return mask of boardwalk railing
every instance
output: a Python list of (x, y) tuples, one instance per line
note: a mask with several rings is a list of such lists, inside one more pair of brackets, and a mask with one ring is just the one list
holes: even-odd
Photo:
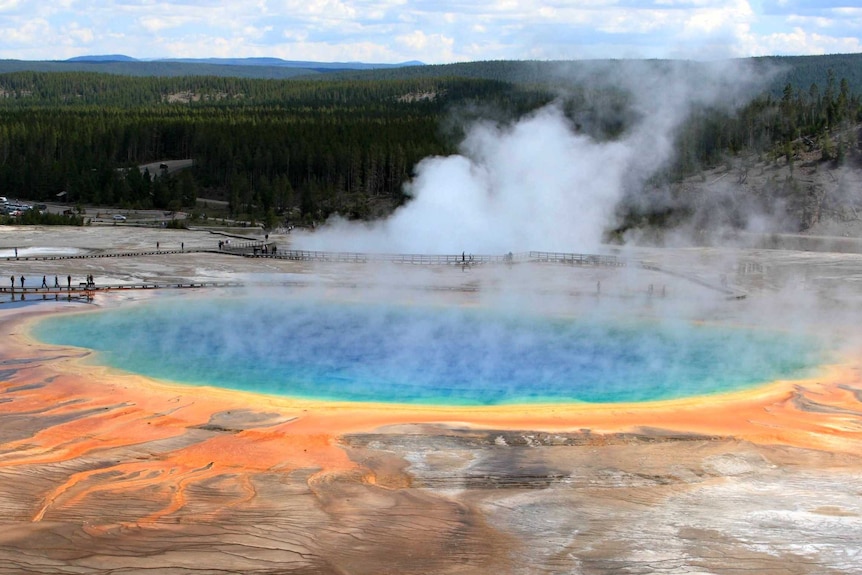
[(601, 255), (570, 253), (544, 252), (537, 252), (531, 251), (528, 255), (528, 260), (534, 262), (561, 263), (561, 264), (609, 267), (625, 267), (627, 264), (626, 260), (612, 255)]
[(491, 255), (445, 254), (440, 255), (420, 254), (388, 254), (353, 252), (335, 252), (300, 250), (286, 250), (266, 253), (258, 252), (253, 257), (273, 258), (289, 260), (348, 263), (388, 263), (422, 265), (463, 265), (500, 264), (522, 262), (538, 262), (611, 267), (622, 267), (626, 265), (626, 261), (616, 256), (585, 254), (530, 251), (515, 254)]
[(333, 252), (298, 250), (287, 250), (264, 254), (259, 254), (259, 257), (266, 257), (291, 260), (348, 263), (390, 263), (424, 265), (466, 265), (492, 263), (501, 263), (507, 260), (507, 256), (440, 255), (418, 254), (386, 254), (351, 252)]
[(14, 256), (6, 257), (4, 261), (39, 261), (72, 260), (104, 258), (113, 258), (136, 257), (156, 255), (184, 254), (189, 253), (206, 253), (217, 252), (218, 250), (214, 248), (210, 249), (189, 248), (181, 249), (168, 249), (160, 248), (158, 249), (117, 252), (94, 252), (79, 254), (51, 255), (44, 255)]
[(610, 267), (622, 267), (627, 265), (626, 260), (612, 255), (602, 255), (535, 251), (497, 255), (448, 254), (393, 254), (350, 252), (335, 252), (300, 250), (279, 250), (272, 244), (260, 241), (224, 243), (218, 248), (204, 249), (198, 248), (142, 250), (118, 252), (94, 252), (79, 254), (55, 255), (35, 255), (15, 257), (6, 257), (5, 261), (69, 260), (103, 258), (116, 258), (197, 253), (221, 253), (232, 255), (259, 258), (272, 258), (285, 260), (348, 263), (388, 263), (422, 265), (462, 265), (499, 264), (531, 262)]
[(229, 240), (226, 240), (219, 243), (219, 250), (228, 253), (242, 254), (253, 253), (263, 249), (264, 246), (268, 246), (266, 242), (257, 240), (251, 241), (243, 241), (237, 242)]
[[(624, 267), (631, 264), (644, 269), (681, 278), (719, 292), (736, 299), (745, 299), (745, 293), (723, 284), (717, 285), (692, 274), (670, 269), (646, 261), (630, 262), (617, 256), (607, 255), (531, 251), (516, 254), (510, 253), (498, 256), (480, 255), (377, 254), (354, 252), (333, 252), (298, 250), (288, 250), (277, 252), (261, 242), (249, 242), (222, 248), (222, 253), (255, 258), (276, 258), (282, 260), (352, 263), (362, 264), (380, 262), (413, 265), (449, 265), (467, 267), (488, 264), (512, 264), (518, 262), (530, 262), (595, 267)], [(41, 295), (43, 299), (52, 296), (56, 299), (60, 297), (72, 297), (81, 294), (90, 297), (95, 291), (144, 289), (226, 287), (242, 287), (242, 282), (146, 282), (144, 283), (105, 285), (98, 286), (82, 283), (74, 286), (47, 288), (31, 286), (0, 285), (0, 293), (18, 295), (23, 299), (28, 295)], [(160, 250), (160, 251), (108, 253), (66, 256), (36, 256), (9, 259), (76, 259), (86, 257), (116, 257), (209, 251), (219, 253), (214, 250)], [(263, 246), (270, 248), (264, 253)]]
[(23, 287), (0, 286), (0, 293), (23, 295), (39, 294), (56, 295), (77, 294), (75, 293), (121, 290), (136, 290), (178, 288), (211, 288), (234, 287), (243, 287), (245, 283), (233, 281), (188, 281), (184, 282), (142, 282), (126, 284), (99, 284), (82, 282), (58, 287), (42, 287), (31, 285)]

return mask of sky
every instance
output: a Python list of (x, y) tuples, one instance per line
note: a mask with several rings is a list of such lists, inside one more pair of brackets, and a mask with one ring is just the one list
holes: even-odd
[(416, 60), (431, 64), (484, 60), (559, 60), (605, 58), (676, 58), (706, 60), (769, 55), (808, 55), (862, 52), (862, 0), (353, 0), (251, 0), (239, 1), (193, 0), (0, 0), (0, 59), (59, 60), (85, 55), (122, 54), (140, 59), (226, 57), (275, 57), (289, 60), (394, 63)]

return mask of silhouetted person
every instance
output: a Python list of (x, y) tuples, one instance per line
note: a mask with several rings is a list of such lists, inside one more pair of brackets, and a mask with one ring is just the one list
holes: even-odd
[(11, 287), (14, 292), (15, 281), (15, 277), (13, 276), (15, 275), (11, 276)]
[(71, 289), (71, 275), (68, 275), (67, 278), (67, 286), (69, 292)]
[(54, 286), (55, 288), (59, 288), (58, 276), (55, 275), (54, 282)]
[(43, 275), (42, 283), (41, 286), (42, 288), (46, 288), (48, 287), (47, 283), (47, 279), (45, 275)]
[(24, 287), (25, 279), (26, 278), (22, 275), (20, 278), (20, 283), (22, 288)]

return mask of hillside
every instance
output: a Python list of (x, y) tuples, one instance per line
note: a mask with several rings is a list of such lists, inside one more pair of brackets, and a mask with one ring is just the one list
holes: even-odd
[(694, 73), (730, 63), (751, 67), (753, 73), (772, 78), (768, 90), (774, 96), (779, 95), (788, 83), (802, 90), (808, 90), (813, 83), (822, 88), (827, 84), (829, 71), (839, 78), (846, 78), (853, 93), (862, 93), (862, 54), (833, 54), (835, 55), (748, 58), (726, 62), (706, 62), (659, 60), (593, 60), (537, 61), (512, 60), (467, 62), (437, 65), (423, 65), (417, 61), (391, 64), (352, 62), (328, 62), (288, 61), (275, 58), (241, 58), (173, 59), (141, 61), (118, 55), (77, 58), (65, 61), (40, 61), (0, 60), (0, 74), (19, 71), (52, 72), (95, 72), (120, 75), (165, 77), (204, 76), (277, 79), (310, 78), (372, 81), (430, 79), (453, 77), (493, 80), (521, 84), (569, 84), (575, 79), (599, 79), (620, 71), (630, 75), (649, 74), (657, 67), (682, 64)]
[(343, 71), (332, 75), (337, 78), (352, 79), (388, 79), (458, 77), (485, 79), (531, 85), (567, 85), (588, 81), (606, 84), (606, 78), (615, 76), (646, 77), (664, 67), (677, 66), (691, 75), (703, 74), (714, 68), (737, 64), (754, 75), (771, 79), (766, 92), (778, 97), (788, 83), (806, 92), (812, 84), (825, 88), (831, 70), (836, 77), (846, 78), (853, 93), (862, 93), (862, 54), (839, 54), (839, 55), (749, 58), (722, 62), (705, 62), (662, 60), (589, 60), (567, 61), (486, 61), (362, 71)]
[(718, 236), (749, 232), (754, 234), (773, 233), (854, 238), (862, 238), (862, 148), (858, 139), (862, 132), (862, 122), (832, 132), (830, 142), (849, 141), (847, 156), (840, 160), (836, 158), (834, 150), (808, 137), (801, 137), (793, 141), (790, 155), (743, 153), (728, 157), (716, 165), (698, 171), (666, 188), (644, 191), (654, 197), (652, 219), (646, 217), (637, 222), (630, 220), (618, 233), (647, 243), (673, 241), (674, 237), (695, 238), (708, 243)]
[(332, 62), (292, 61), (273, 58), (184, 58), (141, 60), (122, 55), (102, 55), (77, 57), (62, 61), (42, 61), (0, 60), (0, 73), (28, 71), (37, 72), (91, 72), (127, 76), (163, 77), (203, 76), (270, 79), (286, 79), (347, 71), (363, 71), (381, 69), (390, 69), (408, 66), (422, 66), (421, 62), (408, 62), (396, 64), (353, 62)]
[(42, 61), (0, 60), (0, 74), (15, 72), (85, 72), (125, 76), (148, 77), (176, 77), (205, 76), (237, 78), (284, 79), (313, 76), (320, 73), (311, 69), (277, 66), (248, 66), (204, 63), (191, 63), (179, 61), (119, 61), (115, 60), (103, 61)]
[[(572, 129), (601, 145), (626, 139), (635, 125), (650, 117), (673, 85), (695, 86), (704, 99), (689, 98), (671, 134), (673, 148), (655, 174), (631, 181), (628, 198), (646, 197), (621, 204), (617, 234), (649, 233), (657, 228), (751, 229), (768, 220), (784, 231), (797, 232), (856, 216), (855, 168), (859, 165), (859, 124), (862, 120), (862, 89), (854, 89), (860, 55), (803, 58), (745, 60), (745, 65), (780, 83), (791, 77), (778, 93), (751, 94), (751, 74), (720, 75), (721, 83), (706, 83), (712, 63), (654, 61), (526, 62), (487, 62), (306, 75), (288, 80), (193, 75), (165, 77), (76, 72), (19, 72), (0, 74), (0, 188), (6, 196), (47, 202), (61, 193), (75, 203), (178, 210), (193, 207), (198, 196), (227, 202), (232, 216), (273, 224), (279, 221), (318, 222), (333, 214), (362, 219), (382, 218), (410, 199), (403, 189), (423, 158), (453, 154), (474, 120), (493, 121), (505, 127), (554, 101)], [(180, 159), (194, 160), (191, 170), (142, 174), (134, 167)], [(108, 61), (65, 63), (100, 67), (154, 63)], [(229, 70), (271, 67), (228, 65)], [(623, 88), (613, 83), (620, 75), (628, 80)], [(203, 64), (160, 63), (179, 66)]]

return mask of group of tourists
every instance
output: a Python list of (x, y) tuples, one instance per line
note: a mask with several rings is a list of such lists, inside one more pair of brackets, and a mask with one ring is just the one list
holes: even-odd
[(265, 244), (261, 246), (253, 246), (253, 254), (256, 255), (261, 254), (265, 255), (269, 254), (276, 255), (277, 249), (275, 245), (269, 246)]
[[(48, 276), (43, 275), (40, 288), (43, 289), (62, 289), (59, 281), (59, 277), (56, 274), (53, 279), (53, 286), (49, 285)], [(86, 276), (86, 284), (83, 284), (89, 289), (95, 287), (94, 277), (91, 273)], [(25, 287), (26, 278), (22, 274), (17, 280), (20, 284), (22, 291)], [(14, 293), (16, 286), (16, 276), (10, 276), (11, 288)], [(67, 281), (67, 290), (71, 292), (72, 276), (68, 275), (66, 279)]]

